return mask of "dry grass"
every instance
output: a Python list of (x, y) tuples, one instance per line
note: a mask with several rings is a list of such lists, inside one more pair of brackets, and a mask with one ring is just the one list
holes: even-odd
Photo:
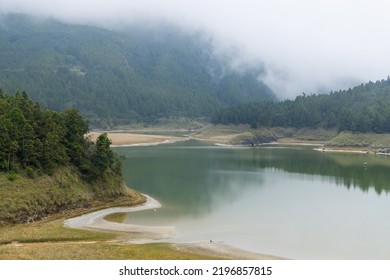
[(348, 147), (363, 147), (372, 149), (389, 148), (390, 146), (390, 134), (384, 134), (362, 133), (356, 133), (342, 132), (335, 136), (331, 141), (327, 142), (327, 146)]
[(123, 260), (127, 259), (148, 260), (154, 260), (158, 259), (165, 260), (184, 260), (211, 259), (213, 258), (199, 254), (181, 251), (174, 248), (171, 244), (165, 243), (141, 244), (142, 245), (130, 244), (132, 245), (108, 242), (76, 242), (78, 243), (66, 242), (64, 243), (58, 242), (57, 243), (25, 244), (16, 244), (0, 246), (0, 259), (15, 260), (50, 260), (54, 259), (61, 260)]
[(213, 142), (218, 143), (225, 144), (249, 130), (249, 125), (212, 125), (214, 126), (209, 126), (202, 129), (192, 134), (193, 137), (201, 140)]

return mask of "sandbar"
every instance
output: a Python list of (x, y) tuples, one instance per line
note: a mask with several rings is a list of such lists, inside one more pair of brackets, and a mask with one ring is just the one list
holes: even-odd
[(116, 213), (127, 213), (160, 208), (161, 204), (152, 197), (146, 195), (146, 203), (132, 207), (118, 207), (105, 209), (90, 213), (84, 215), (69, 219), (64, 222), (65, 227), (106, 231), (133, 233), (138, 233), (151, 239), (163, 239), (173, 237), (175, 233), (175, 228), (171, 226), (146, 226), (122, 223), (111, 222), (104, 219), (108, 215)]
[[(112, 147), (129, 146), (144, 146), (162, 144), (169, 143), (173, 143), (179, 141), (188, 140), (188, 137), (180, 137), (165, 135), (140, 134), (132, 133), (127, 133), (105, 132), (108, 134), (108, 138), (112, 141)], [(90, 140), (95, 141), (102, 132), (91, 132), (86, 135)]]

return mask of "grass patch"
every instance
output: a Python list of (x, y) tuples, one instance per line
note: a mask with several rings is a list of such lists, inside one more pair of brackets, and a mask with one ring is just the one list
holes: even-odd
[(325, 142), (330, 140), (334, 138), (338, 134), (337, 130), (331, 129), (325, 129), (321, 128), (313, 129), (305, 128), (303, 129), (299, 129), (292, 137), (298, 140), (308, 141), (312, 141)]
[(99, 232), (67, 228), (63, 227), (63, 220), (55, 220), (57, 221), (41, 222), (30, 224), (22, 224), (0, 228), (0, 236), (1, 234), (0, 243), (1, 245), (16, 243), (32, 243), (53, 242), (80, 241), (103, 240), (108, 240), (117, 236), (115, 234)]
[(237, 145), (254, 145), (274, 142), (278, 140), (278, 138), (272, 130), (267, 128), (262, 128), (258, 129), (251, 129), (247, 131), (242, 133), (231, 140), (230, 139), (229, 144)]
[(227, 143), (236, 137), (242, 134), (247, 132), (249, 128), (249, 125), (211, 125), (203, 128), (190, 135), (196, 138), (206, 141), (214, 142), (219, 143)]
[(226, 135), (233, 135), (240, 134), (247, 131), (249, 129), (249, 125), (210, 125), (212, 126), (207, 126), (201, 129), (194, 133), (194, 137), (205, 138), (209, 138), (217, 136)]
[(16, 244), (4, 246), (0, 246), (0, 259), (14, 260), (18, 260), (22, 259), (27, 260), (110, 260), (123, 260), (127, 259), (142, 260), (196, 260), (213, 259), (213, 258), (198, 254), (176, 250), (171, 244), (165, 243), (141, 244), (142, 245), (135, 244), (129, 245), (117, 243), (105, 242), (81, 242), (75, 243), (67, 242), (65, 243), (22, 244)]

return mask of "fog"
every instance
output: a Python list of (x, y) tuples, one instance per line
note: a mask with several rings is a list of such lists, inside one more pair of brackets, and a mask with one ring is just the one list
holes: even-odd
[(3, 14), (14, 12), (54, 18), (70, 23), (89, 24), (112, 28), (147, 21), (156, 22), (161, 20), (174, 23), (189, 31), (202, 31), (213, 39), (216, 54), (231, 56), (232, 67), (238, 70), (255, 65), (263, 65), (266, 73), (258, 78), (262, 80), (281, 98), (291, 98), (300, 93), (318, 93), (347, 88), (365, 82), (386, 78), (390, 73), (390, 37), (388, 33), (390, 18), (388, 14), (390, 3), (386, 1), (332, 0), (323, 1), (309, 0), (240, 0), (214, 0), (210, 1), (198, 0), (149, 0), (135, 1), (117, 0), (103, 1), (81, 0), (37, 0), (33, 1), (21, 0), (1, 0), (0, 10)]

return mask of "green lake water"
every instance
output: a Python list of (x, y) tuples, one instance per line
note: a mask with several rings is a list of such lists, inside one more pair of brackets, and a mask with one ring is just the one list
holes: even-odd
[(172, 241), (198, 241), (211, 240), (258, 252), (296, 259), (390, 259), (390, 158), (361, 154), (335, 154), (318, 152), (308, 147), (263, 146), (257, 147), (221, 147), (194, 141), (186, 141), (172, 144), (143, 147), (115, 148), (116, 152), (124, 156), (124, 171), (125, 181), (128, 186), (152, 196), (160, 201), (164, 207), (155, 211), (146, 211), (129, 214), (125, 222), (146, 225), (172, 225), (176, 227), (177, 235)]

